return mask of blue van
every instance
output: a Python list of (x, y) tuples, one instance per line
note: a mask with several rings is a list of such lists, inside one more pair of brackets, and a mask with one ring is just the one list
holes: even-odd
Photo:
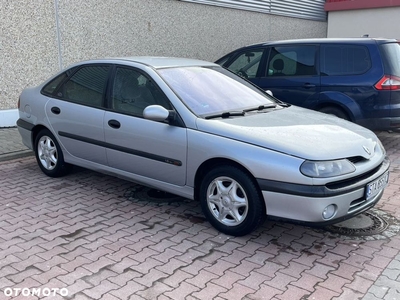
[(351, 38), (332, 39), (328, 38), (316, 39), (289, 40), (269, 42), (252, 45), (235, 50), (216, 61), (219, 64), (247, 79), (264, 90), (270, 90), (276, 98), (288, 103), (330, 114), (346, 119), (373, 130), (388, 130), (400, 128), (400, 42), (393, 39)]

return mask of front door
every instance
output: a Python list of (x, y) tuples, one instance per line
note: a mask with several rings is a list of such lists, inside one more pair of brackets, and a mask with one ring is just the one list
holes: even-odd
[(159, 122), (143, 119), (143, 109), (150, 105), (160, 105), (168, 109), (172, 108), (167, 98), (154, 84), (146, 74), (133, 68), (117, 67), (110, 101), (111, 110), (105, 113), (104, 128), (107, 158), (111, 167), (131, 173), (138, 180), (153, 179), (180, 186), (185, 185), (186, 179), (187, 133), (185, 128), (168, 124), (167, 122)]

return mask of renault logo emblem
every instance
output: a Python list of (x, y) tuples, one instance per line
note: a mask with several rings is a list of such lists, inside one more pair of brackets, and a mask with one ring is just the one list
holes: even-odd
[(363, 146), (363, 148), (368, 155), (371, 155), (371, 151), (367, 148), (369, 147)]

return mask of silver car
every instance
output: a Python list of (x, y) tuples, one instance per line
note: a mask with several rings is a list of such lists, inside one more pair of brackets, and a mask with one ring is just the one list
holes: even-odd
[(73, 65), (37, 87), (25, 89), (20, 96), (18, 128), (24, 144), (34, 150), (39, 167), (48, 176), (56, 177), (64, 175), (74, 165), (113, 175), (187, 198), (199, 200), (205, 216), (215, 228), (226, 234), (238, 236), (248, 234), (260, 225), (267, 215), (312, 224), (330, 224), (347, 219), (372, 207), (379, 201), (388, 182), (389, 162), (382, 144), (374, 133), (364, 128), (336, 117), (300, 108), (281, 102), (234, 74), (213, 63), (189, 59), (150, 57), (134, 57), (86, 61)]

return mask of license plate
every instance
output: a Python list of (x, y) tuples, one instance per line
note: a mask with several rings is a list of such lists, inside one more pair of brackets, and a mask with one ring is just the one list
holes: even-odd
[(374, 197), (375, 196), (387, 186), (389, 178), (389, 172), (387, 171), (382, 175), (371, 183), (367, 184), (366, 189), (366, 199), (367, 201)]

